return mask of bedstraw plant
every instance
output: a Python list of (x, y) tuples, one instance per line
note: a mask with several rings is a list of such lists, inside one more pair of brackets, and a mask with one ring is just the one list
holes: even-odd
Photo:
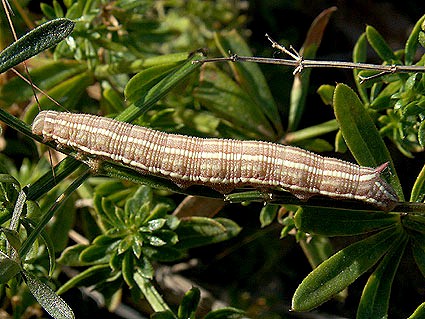
[[(418, 174), (408, 201), (403, 200), (407, 188), (398, 180), (397, 169), (383, 138), (399, 151), (394, 157), (405, 156), (409, 158), (422, 151), (425, 143), (424, 105), (425, 79), (422, 71), (407, 73), (353, 70), (356, 91), (345, 84), (324, 84), (317, 90), (322, 100), (333, 108), (335, 119), (301, 129), (301, 117), (306, 112), (311, 71), (298, 64), (288, 109), (284, 113), (274, 97), (259, 64), (229, 61), (225, 64), (205, 63), (205, 51), (196, 49), (209, 46), (210, 55), (226, 56), (230, 53), (248, 57), (253, 55), (246, 41), (247, 31), (240, 1), (237, 6), (226, 1), (203, 2), (115, 1), (68, 1), (42, 5), (44, 28), (60, 25), (52, 38), (49, 32), (31, 31), (0, 53), (0, 71), (4, 72), (51, 46), (57, 47), (29, 61), (30, 80), (24, 81), (20, 77), (4, 78), (0, 89), (0, 119), (9, 127), (3, 127), (5, 147), (0, 157), (1, 246), (0, 251), (0, 296), (4, 309), (17, 318), (36, 308), (25, 286), (53, 318), (74, 318), (74, 312), (58, 294), (66, 295), (76, 287), (87, 286), (103, 295), (105, 305), (112, 313), (132, 295), (134, 307), (156, 318), (233, 318), (269, 316), (274, 312), (228, 301), (226, 307), (202, 313), (206, 293), (201, 284), (178, 296), (179, 302), (173, 305), (162, 292), (158, 272), (165, 265), (187, 265), (192, 256), (221, 248), (225, 254), (233, 254), (245, 243), (235, 215), (258, 207), (260, 223), (265, 230), (278, 227), (282, 240), (296, 239), (314, 269), (299, 284), (292, 297), (291, 311), (309, 311), (334, 298), (347, 299), (347, 288), (365, 274), (367, 278), (356, 311), (357, 318), (381, 318), (396, 310), (390, 307), (392, 285), (402, 260), (412, 252), (411, 266), (425, 276), (425, 169)], [(318, 152), (331, 151), (334, 147), (321, 136), (333, 132), (336, 152), (350, 152), (359, 165), (373, 167), (389, 162), (385, 177), (399, 196), (400, 202), (392, 212), (382, 212), (358, 202), (340, 201), (318, 197), (304, 202), (283, 191), (264, 192), (243, 190), (224, 196), (229, 204), (222, 217), (216, 216), (223, 207), (223, 194), (201, 187), (180, 188), (170, 180), (144, 175), (114, 162), (107, 162), (61, 147), (58, 151), (70, 155), (60, 160), (53, 143), (32, 134), (29, 126), (39, 110), (64, 108), (76, 112), (93, 113), (165, 131), (197, 136), (263, 140), (295, 145)], [(375, 28), (368, 25), (353, 50), (353, 61), (366, 63), (368, 46), (374, 50), (385, 65), (423, 66), (425, 59), (417, 56), (418, 49), (425, 46), (425, 25), (423, 16), (415, 25), (403, 49), (394, 52)], [(314, 60), (334, 7), (321, 13), (311, 25), (300, 53), (304, 59)], [(412, 319), (424, 317), (425, 307), (423, 302), (415, 309), (403, 309)], [(332, 246), (335, 237), (356, 238), (354, 242), (336, 250)], [(38, 156), (46, 151), (45, 144), (52, 149), (49, 160)], [(264, 236), (264, 231), (255, 225), (253, 238)], [(230, 240), (232, 247), (228, 250), (219, 245), (208, 246)], [(270, 248), (281, 239), (267, 238)], [(27, 137), (17, 136), (8, 128), (12, 128)], [(266, 203), (261, 210), (254, 202)], [(148, 310), (144, 309), (142, 300), (147, 300)], [(51, 170), (49, 161), (58, 162)]]

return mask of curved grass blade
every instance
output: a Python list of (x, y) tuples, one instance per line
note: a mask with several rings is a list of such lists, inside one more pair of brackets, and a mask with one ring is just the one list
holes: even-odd
[(75, 25), (73, 21), (64, 18), (60, 18), (45, 23), (36, 28), (20, 38), (2, 51), (0, 54), (0, 74), (25, 60), (57, 44), (69, 35), (72, 31)]
[(338, 84), (335, 90), (334, 97), (334, 110), (336, 118), (339, 123), (342, 134), (351, 152), (358, 163), (363, 166), (376, 167), (388, 161), (391, 174), (390, 173), (387, 179), (394, 188), (400, 200), (404, 200), (402, 189), (388, 150), (372, 120), (358, 97), (353, 90), (346, 85), (342, 84)]
[(36, 277), (32, 274), (28, 272), (23, 270), (22, 272), (24, 276), (26, 284), (31, 292), (39, 303), (53, 318), (58, 319), (73, 319), (75, 318), (74, 314), (72, 310), (65, 301), (54, 292), (50, 287), (43, 283)]
[(331, 298), (356, 280), (361, 275), (369, 269), (386, 253), (393, 243), (400, 235), (400, 229), (397, 227), (391, 227), (341, 250), (321, 264), (306, 277), (298, 287), (294, 294), (292, 302), (292, 309), (296, 311), (308, 311), (318, 306)]

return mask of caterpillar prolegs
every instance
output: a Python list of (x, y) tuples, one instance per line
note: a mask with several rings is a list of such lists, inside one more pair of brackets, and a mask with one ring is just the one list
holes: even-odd
[(389, 211), (396, 205), (398, 198), (392, 187), (379, 176), (389, 163), (383, 164), (376, 168), (364, 167), (337, 159), (321, 156), (299, 148), (267, 142), (211, 138), (200, 138), (166, 133), (98, 116), (51, 111), (41, 111), (35, 119), (32, 126), (33, 133), (62, 145), (74, 148), (84, 153), (98, 156), (125, 164), (142, 172), (169, 178), (181, 187), (187, 187), (194, 184), (207, 186), (226, 194), (237, 187), (250, 186), (262, 189), (283, 188), (301, 199), (307, 199), (314, 195), (319, 194), (338, 199), (354, 199), (372, 204), (381, 209)]

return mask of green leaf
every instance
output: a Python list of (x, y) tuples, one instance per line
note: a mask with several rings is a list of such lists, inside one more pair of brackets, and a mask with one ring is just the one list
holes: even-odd
[(423, 202), (425, 198), (425, 164), (421, 171), (417, 177), (412, 189), (410, 199), (411, 202)]
[(76, 23), (68, 19), (54, 19), (56, 20), (49, 21), (41, 25), (23, 36), (2, 51), (0, 53), (0, 74), (25, 60), (55, 45), (61, 41), (71, 33)]
[(392, 283), (400, 262), (405, 250), (408, 241), (408, 237), (405, 234), (394, 242), (391, 248), (379, 264), (375, 271), (370, 276), (364, 288), (357, 312), (357, 319), (370, 318), (388, 318), (388, 309)]
[(81, 253), (79, 258), (81, 262), (85, 263), (96, 264), (103, 264), (108, 262), (110, 258), (110, 253), (112, 252), (119, 242), (118, 241), (114, 243), (115, 244), (100, 246), (101, 245), (91, 245), (84, 249)]
[(401, 85), (402, 85), (401, 81), (396, 81), (389, 83), (379, 94), (372, 102), (370, 105), (372, 109), (379, 110), (377, 111), (390, 108), (392, 104), (394, 104), (392, 100), (392, 95), (400, 90)]
[(334, 295), (341, 291), (356, 280), (361, 275), (369, 269), (386, 253), (393, 243), (400, 235), (400, 229), (396, 227), (391, 227), (341, 250), (321, 264), (306, 277), (298, 287), (294, 294), (292, 302), (292, 309), (296, 311), (307, 311), (316, 307), (328, 300)]
[(400, 222), (400, 218), (399, 214), (390, 214), (382, 212), (358, 211), (342, 210), (319, 207), (303, 207), (303, 209), (298, 211), (295, 216), (295, 225), (299, 230), (307, 233), (323, 235), (324, 236), (348, 236), (366, 233), (391, 226)]
[(30, 291), (34, 296), (39, 303), (53, 318), (58, 319), (71, 319), (75, 318), (74, 314), (72, 310), (63, 299), (56, 294), (50, 287), (43, 283), (36, 277), (32, 274), (23, 270), (22, 272), (25, 278), (25, 281)]
[(339, 125), (335, 119), (328, 121), (315, 125), (296, 131), (287, 133), (284, 140), (285, 144), (297, 144), (305, 140), (315, 138), (317, 137), (339, 129)]
[(12, 230), (7, 228), (0, 227), (0, 231), (4, 233), (7, 240), (11, 247), (13, 247), (17, 252), (21, 246), (22, 245), (19, 234), (16, 230)]
[(412, 246), (411, 246), (414, 258), (417, 265), (423, 276), (425, 277), (425, 236), (423, 235), (417, 235), (412, 242)]
[(384, 39), (377, 30), (373, 27), (369, 25), (366, 28), (366, 34), (368, 41), (372, 47), (382, 60), (392, 64), (393, 63), (398, 60), (393, 51), (389, 46)]
[(261, 226), (262, 228), (267, 226), (271, 224), (276, 217), (279, 209), (280, 207), (280, 205), (268, 204), (261, 209), (260, 216), (260, 220)]
[[(53, 171), (53, 173), (51, 169), (44, 174), (41, 178), (37, 179), (37, 181), (28, 187), (28, 200), (36, 200), (40, 197), (48, 192), (55, 186), (66, 178), (73, 173), (82, 174), (84, 169), (89, 170), (89, 169), (86, 165), (85, 169), (83, 164), (72, 157), (65, 157), (59, 164), (55, 166)], [(82, 167), (79, 169), (80, 165)]]
[(55, 86), (47, 92), (48, 96), (42, 95), (39, 99), (39, 104), (36, 102), (29, 106), (25, 117), (32, 120), (39, 112), (40, 108), (45, 109), (54, 110), (60, 108), (57, 104), (50, 99), (51, 98), (60, 103), (61, 107), (65, 107), (68, 109), (75, 109), (81, 99), (81, 97), (86, 91), (87, 87), (93, 84), (94, 78), (90, 72), (85, 72), (73, 76)]
[(11, 184), (14, 186), (15, 190), (19, 192), (21, 191), (20, 184), (17, 179), (16, 179), (12, 176), (8, 174), (0, 174), (0, 183)]
[(191, 63), (194, 61), (203, 59), (203, 56), (199, 54), (194, 54), (160, 80), (152, 82), (149, 88), (146, 87), (146, 93), (137, 100), (116, 118), (118, 121), (131, 122), (142, 114), (147, 111), (158, 101), (168, 93), (172, 89), (178, 85), (184, 79), (200, 67), (201, 63)]
[(115, 206), (113, 202), (102, 196), (101, 201), (101, 210), (98, 209), (97, 211), (112, 227), (117, 228), (125, 228), (125, 224), (119, 216), (119, 214), (116, 214), (116, 210), (120, 208)]
[(206, 108), (221, 118), (233, 124), (235, 128), (241, 131), (252, 138), (257, 138), (271, 140), (275, 140), (275, 133), (262, 110), (250, 96), (245, 91), (245, 90), (234, 81), (225, 73), (212, 64), (207, 64), (202, 67), (200, 86), (195, 90), (194, 95), (202, 104)]
[[(300, 74), (295, 75), (290, 98), (290, 107), (288, 123), (288, 130), (293, 131), (297, 129), (305, 108), (306, 99), (309, 88), (310, 77), (311, 69), (306, 69)], [(314, 20), (310, 27), (305, 40), (299, 54), (305, 59), (314, 59), (316, 55), (317, 50), (319, 47), (326, 27), (333, 12), (336, 11), (336, 7), (331, 7), (321, 12), (319, 16)]]
[(122, 267), (121, 269), (124, 280), (130, 289), (134, 287), (136, 284), (133, 278), (133, 275), (135, 271), (134, 262), (134, 257), (132, 253), (128, 252), (124, 254), (124, 257), (122, 261)]
[(136, 258), (136, 263), (137, 271), (145, 278), (149, 279), (153, 279), (155, 272), (155, 270), (152, 264), (146, 256), (142, 256), (141, 258), (137, 259)]
[(227, 240), (234, 237), (240, 232), (241, 228), (234, 222), (232, 220), (221, 218), (212, 219), (204, 217), (190, 217), (181, 220), (180, 226), (176, 230), (179, 240), (179, 242), (175, 245), (180, 249), (185, 249), (202, 246)]
[(332, 105), (333, 101), (333, 96), (335, 88), (335, 86), (334, 85), (330, 85), (322, 84), (317, 90), (317, 92), (321, 98), (324, 104), (328, 105)]
[(138, 287), (142, 292), (146, 299), (149, 303), (154, 311), (157, 312), (166, 311), (170, 311), (169, 307), (162, 298), (161, 296), (155, 288), (151, 281), (151, 280), (145, 278), (138, 272), (134, 273), (134, 279)]
[(390, 175), (388, 179), (390, 183), (394, 188), (400, 200), (404, 199), (402, 189), (388, 150), (379, 134), (377, 129), (369, 115), (356, 94), (347, 86), (343, 84), (338, 84), (335, 90), (334, 99), (334, 109), (336, 118), (339, 123), (342, 134), (350, 150), (357, 161), (361, 166), (375, 167), (387, 162), (389, 163)]
[(425, 21), (425, 15), (423, 15), (416, 23), (411, 32), (405, 46), (405, 64), (408, 65), (412, 65), (419, 42), (418, 41), (419, 35), (423, 21)]
[(195, 316), (200, 300), (200, 291), (198, 288), (194, 287), (191, 289), (185, 294), (181, 303), (178, 310), (178, 318), (181, 319), (194, 319), (197, 317)]
[[(44, 229), (40, 231), (39, 230), (39, 234), (37, 234), (43, 242), (46, 248), (48, 254), (49, 268), (49, 276), (51, 276), (52, 275), (56, 265), (55, 250), (53, 243), (51, 238)], [(32, 235), (33, 232), (36, 231), (37, 223), (33, 221), (28, 218), (23, 218), (21, 221), (27, 232), (28, 233)]]
[(72, 267), (84, 266), (88, 265), (88, 263), (82, 262), (79, 257), (81, 252), (89, 246), (81, 244), (75, 244), (77, 245), (70, 246), (65, 249), (57, 260), (57, 262), (63, 265), (69, 266)]
[(11, 279), (17, 275), (21, 270), (21, 268), (20, 264), (10, 258), (2, 253), (0, 253), (0, 284), (5, 284)]
[[(268, 121), (273, 124), (276, 136), (281, 136), (283, 132), (282, 124), (279, 115), (277, 106), (270, 91), (270, 89), (260, 68), (257, 63), (236, 63), (230, 62), (229, 65), (238, 83), (244, 91), (254, 102), (257, 106), (265, 115)], [(215, 41), (222, 55), (228, 55), (229, 51), (234, 52), (240, 55), (248, 56), (252, 56), (253, 54), (251, 50), (243, 38), (234, 30), (229, 32), (215, 33)]]
[(146, 246), (142, 247), (142, 255), (146, 255), (149, 259), (154, 260), (161, 262), (172, 262), (180, 259), (184, 257), (184, 252), (179, 248), (181, 247), (175, 247), (165, 246), (159, 247)]
[[(363, 33), (358, 39), (354, 47), (353, 52), (353, 62), (359, 63), (363, 63), (366, 62), (367, 56), (367, 42), (366, 33)], [(363, 103), (367, 104), (369, 103), (369, 99), (367, 91), (365, 86), (361, 84), (361, 80), (359, 76), (360, 70), (354, 68), (353, 73), (353, 74), (357, 89), (363, 102)]]
[(63, 285), (58, 289), (57, 294), (62, 294), (74, 287), (81, 286), (90, 286), (96, 284), (105, 280), (111, 275), (111, 268), (107, 265), (96, 265), (89, 268), (80, 273), (69, 280)]
[(209, 312), (204, 318), (207, 319), (238, 319), (247, 318), (245, 312), (242, 310), (235, 308), (229, 307), (225, 307), (227, 308), (223, 308)]
[(425, 317), (425, 302), (423, 303), (422, 303), (408, 319), (421, 319)]
[(125, 96), (128, 101), (133, 103), (143, 98), (149, 91), (152, 87), (176, 69), (176, 63), (172, 63), (170, 64), (166, 64), (154, 66), (141, 71), (130, 79), (127, 84), (124, 91)]

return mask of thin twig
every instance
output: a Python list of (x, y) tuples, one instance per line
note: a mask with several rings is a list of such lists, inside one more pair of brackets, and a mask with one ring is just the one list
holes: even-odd
[(380, 71), (378, 74), (361, 78), (362, 81), (369, 80), (386, 74), (420, 72), (425, 73), (425, 67), (421, 66), (411, 65), (407, 66), (403, 65), (382, 65), (363, 63), (336, 61), (328, 61), (304, 60), (303, 58), (292, 46), (288, 49), (273, 40), (270, 36), (266, 34), (267, 39), (272, 43), (272, 47), (279, 50), (293, 58), (294, 59), (283, 59), (259, 57), (254, 57), (240, 56), (236, 54), (232, 54), (228, 57), (215, 58), (193, 61), (192, 63), (224, 62), (250, 62), (281, 65), (294, 67), (294, 75), (302, 72), (303, 68), (331, 68), (356, 69)]

